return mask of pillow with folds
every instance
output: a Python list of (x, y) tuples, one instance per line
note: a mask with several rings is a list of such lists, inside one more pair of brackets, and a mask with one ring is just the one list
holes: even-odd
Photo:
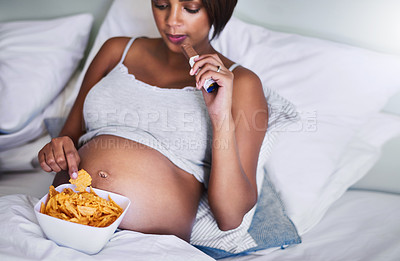
[[(292, 153), (286, 150), (297, 148), (296, 152), (310, 154), (303, 142), (310, 142), (310, 146), (318, 152), (327, 154), (319, 159), (326, 159), (323, 161), (333, 160), (325, 150), (326, 142), (320, 144), (312, 139), (301, 140), (298, 136), (290, 136), (291, 133), (282, 133), (275, 145), (273, 153), (267, 160), (266, 167), (271, 176), (271, 180), (275, 185), (279, 194), (284, 202), (288, 214), (302, 235), (314, 227), (322, 218), (332, 204), (344, 194), (346, 190), (366, 175), (380, 159), (382, 148), (388, 141), (400, 135), (400, 116), (381, 113), (376, 113), (369, 117), (369, 121), (361, 126), (356, 134), (347, 145), (334, 165), (329, 168), (323, 165), (316, 160), (310, 161), (301, 156), (294, 157)], [(282, 166), (289, 163), (283, 159), (289, 159), (292, 167), (297, 166), (302, 168), (296, 171)], [(304, 161), (313, 165), (306, 170)], [(299, 174), (300, 178), (294, 178), (295, 173)], [(304, 173), (309, 169), (313, 173)], [(301, 151), (300, 146), (306, 148)], [(282, 151), (287, 151), (284, 155)], [(328, 170), (330, 175), (326, 175)]]
[[(267, 160), (266, 167), (276, 188), (284, 203), (288, 213), (301, 235), (313, 227), (320, 220), (321, 206), (320, 201), (327, 193), (336, 198), (355, 182), (347, 177), (358, 174), (341, 170), (347, 167), (339, 165), (342, 156), (355, 135), (373, 115), (381, 110), (392, 96), (400, 91), (400, 57), (385, 54), (334, 42), (292, 34), (272, 31), (262, 27), (248, 24), (234, 18), (228, 24), (218, 40), (214, 42), (214, 47), (231, 59), (242, 64), (257, 73), (267, 87), (272, 89), (293, 102), (300, 114), (301, 120), (296, 128), (281, 134), (272, 154)], [(336, 186), (337, 182), (343, 182), (341, 191)], [(323, 206), (328, 208), (333, 200)]]
[(7, 134), (18, 132), (28, 125), (30, 121), (40, 114), (62, 90), (79, 64), (86, 47), (93, 20), (92, 14), (81, 14), (49, 20), (33, 21), (21, 21), (0, 23), (0, 133)]
[(399, 173), (400, 169), (400, 162), (398, 156), (400, 153), (400, 134), (391, 140), (383, 146), (381, 156), (377, 163), (373, 167), (363, 178), (349, 188), (351, 189), (362, 190), (377, 191), (387, 193), (393, 193), (400, 194), (400, 177)]

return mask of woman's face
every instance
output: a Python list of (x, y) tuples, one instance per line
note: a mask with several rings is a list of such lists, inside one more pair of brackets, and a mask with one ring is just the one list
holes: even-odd
[(208, 43), (208, 37), (210, 26), (206, 9), (203, 6), (201, 0), (152, 0), (152, 8), (155, 21), (161, 36), (171, 51), (176, 52), (181, 52), (180, 46), (185, 40), (195, 46), (199, 46)]

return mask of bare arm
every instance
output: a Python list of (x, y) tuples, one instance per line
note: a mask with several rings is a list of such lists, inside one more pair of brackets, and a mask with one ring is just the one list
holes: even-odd
[(68, 170), (71, 177), (76, 177), (76, 173), (78, 170), (80, 159), (77, 149), (78, 138), (84, 133), (85, 129), (83, 115), (83, 107), (84, 101), (88, 93), (93, 86), (104, 77), (117, 62), (119, 57), (121, 57), (123, 49), (126, 44), (127, 39), (123, 38), (112, 38), (104, 43), (100, 50), (93, 60), (88, 69), (83, 80), (81, 88), (67, 119), (58, 137), (54, 138), (39, 151), (38, 158), (42, 169), (48, 172), (54, 171), (58, 172), (62, 170)]
[[(216, 94), (210, 94), (203, 92), (213, 126), (212, 164), (208, 190), (209, 203), (212, 211), (221, 230), (227, 230), (235, 228), (240, 225), (245, 214), (253, 207), (257, 200), (256, 172), (259, 152), (267, 128), (268, 118), (267, 106), (260, 81), (255, 74), (244, 68), (236, 68), (234, 80), (233, 74), (225, 68), (218, 75), (212, 67), (208, 65), (209, 71), (203, 73), (203, 80), (200, 80), (200, 86), (205, 79), (211, 77), (221, 86)], [(201, 71), (206, 71), (207, 65), (199, 63), (198, 65), (205, 65)], [(210, 59), (207, 63), (214, 63)]]

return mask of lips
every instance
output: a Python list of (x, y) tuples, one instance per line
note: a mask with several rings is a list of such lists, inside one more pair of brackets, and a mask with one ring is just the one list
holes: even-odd
[(167, 37), (170, 42), (174, 44), (182, 44), (183, 42), (187, 37), (186, 35), (179, 35), (175, 34), (175, 35), (170, 34), (166, 34)]

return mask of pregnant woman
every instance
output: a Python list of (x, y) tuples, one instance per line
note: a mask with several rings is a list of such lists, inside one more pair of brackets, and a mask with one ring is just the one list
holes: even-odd
[[(42, 148), (38, 155), (41, 166), (45, 171), (57, 173), (53, 183), (56, 186), (76, 177), (78, 169), (83, 168), (92, 176), (94, 187), (121, 194), (131, 199), (132, 205), (119, 227), (145, 233), (172, 234), (189, 241), (200, 198), (203, 192), (207, 192), (209, 205), (219, 228), (224, 231), (239, 227), (244, 216), (257, 202), (256, 170), (259, 152), (267, 128), (268, 116), (267, 106), (260, 80), (253, 72), (236, 64), (213, 49), (210, 43), (209, 32), (213, 29), (212, 38), (218, 36), (231, 16), (237, 1), (231, 0), (152, 0), (151, 4), (155, 21), (161, 37), (156, 39), (144, 38), (114, 37), (105, 42), (87, 70), (79, 93), (60, 135)], [(200, 55), (191, 68), (181, 48), (183, 42), (191, 44)], [(208, 94), (202, 86), (207, 79), (213, 79), (220, 87)]]

